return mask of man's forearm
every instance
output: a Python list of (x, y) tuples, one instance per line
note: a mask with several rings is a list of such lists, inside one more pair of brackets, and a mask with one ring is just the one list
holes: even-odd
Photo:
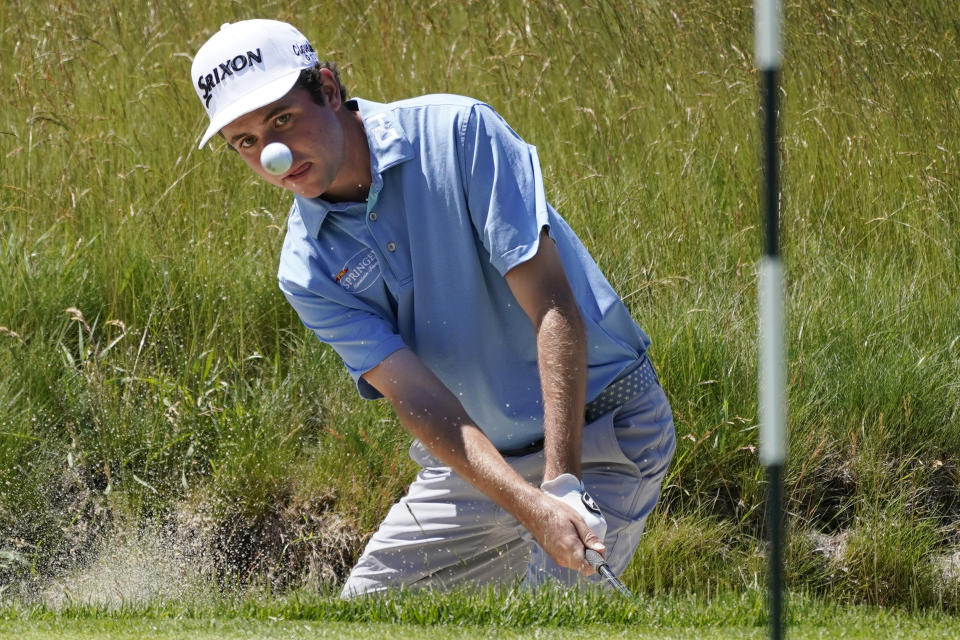
[(602, 542), (573, 508), (557, 498), (550, 497), (529, 483), (510, 466), (482, 431), (472, 424), (452, 394), (439, 402), (434, 398), (429, 413), (410, 411), (401, 414), (401, 421), (406, 429), (412, 433), (438, 458), (519, 521), (534, 537), (558, 564), (591, 575), (592, 569), (583, 559), (585, 545), (602, 551)]
[(526, 481), (509, 465), (483, 432), (471, 420), (461, 404), (409, 350), (403, 349), (388, 357), (381, 366), (368, 374), (368, 381), (390, 400), (403, 427), (416, 438), (436, 457), (527, 526), (531, 518), (529, 507), (540, 498), (538, 489)]
[(545, 460), (544, 481), (565, 473), (571, 473), (579, 478), (581, 469), (581, 447), (586, 387), (586, 361), (585, 332), (578, 307), (571, 300), (563, 304), (557, 304), (544, 315), (537, 332), (538, 358), (544, 405)]
[[(584, 546), (601, 543), (574, 509), (533, 486), (511, 467), (482, 431), (472, 421), (460, 403), (421, 362), (410, 350), (401, 349), (385, 359), (382, 363), (365, 375), (365, 379), (389, 399), (405, 429), (424, 444), (430, 452), (518, 520), (558, 564), (589, 575), (592, 569), (584, 559)], [(579, 443), (575, 451), (579, 461)]]
[(404, 428), (420, 441), (432, 454), (525, 525), (529, 526), (532, 516), (529, 509), (539, 497), (540, 491), (528, 482), (508, 464), (483, 432), (474, 425), (452, 394), (439, 398), (431, 393), (429, 397), (408, 397), (405, 401), (405, 410), (398, 409), (397, 413)]
[(536, 255), (507, 272), (505, 277), (512, 292), (532, 322), (536, 336), (539, 369), (544, 405), (545, 462), (544, 479), (550, 480), (564, 473), (571, 473), (579, 477), (587, 370), (585, 329), (580, 311), (564, 270), (556, 245), (545, 226), (540, 232), (540, 244)]

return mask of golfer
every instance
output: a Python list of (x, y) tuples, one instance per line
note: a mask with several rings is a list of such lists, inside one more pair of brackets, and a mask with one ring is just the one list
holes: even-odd
[[(294, 193), (278, 273), (280, 288), (305, 325), (340, 355), (362, 398), (386, 398), (414, 439), (409, 455), (422, 467), (405, 496), (389, 510), (343, 586), (344, 598), (398, 586), (443, 588), (457, 584), (583, 582), (599, 579), (584, 558), (585, 547), (600, 551), (617, 575), (629, 564), (675, 448), (671, 409), (646, 353), (650, 343), (570, 227), (547, 202), (536, 149), (523, 141), (489, 105), (462, 96), (431, 95), (384, 104), (348, 97), (334, 65), (319, 62), (311, 43), (293, 26), (268, 19), (225, 24), (195, 55), (191, 80), (211, 120), (199, 146), (218, 134), (260, 178)], [(261, 166), (261, 149), (274, 141), (286, 144), (293, 158), (289, 171), (275, 176)]]

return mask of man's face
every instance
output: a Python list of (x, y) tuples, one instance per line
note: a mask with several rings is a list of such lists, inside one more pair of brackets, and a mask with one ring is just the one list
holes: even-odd
[[(343, 127), (338, 117), (340, 106), (339, 95), (328, 97), (327, 104), (319, 106), (305, 89), (295, 87), (282, 98), (236, 119), (221, 130), (223, 136), (254, 172), (266, 181), (306, 197), (318, 197), (330, 190), (344, 164), (345, 155)], [(279, 176), (268, 173), (260, 163), (261, 149), (273, 142), (283, 142), (291, 151), (294, 158), (288, 173)]]

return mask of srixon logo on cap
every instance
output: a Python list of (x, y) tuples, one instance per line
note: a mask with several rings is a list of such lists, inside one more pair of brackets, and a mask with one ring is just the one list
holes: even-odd
[(211, 70), (212, 72), (198, 77), (197, 86), (204, 91), (203, 98), (205, 107), (209, 108), (213, 89), (226, 79), (256, 64), (263, 64), (263, 56), (259, 47), (256, 52), (248, 51), (244, 54), (239, 54), (226, 60)]

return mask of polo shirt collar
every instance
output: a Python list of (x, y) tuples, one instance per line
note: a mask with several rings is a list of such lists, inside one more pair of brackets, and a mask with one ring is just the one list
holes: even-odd
[[(355, 98), (350, 101), (355, 104), (363, 122), (371, 157), (371, 197), (375, 196), (382, 184), (381, 174), (388, 169), (414, 157), (413, 146), (389, 105), (369, 101), (359, 98)], [(347, 202), (331, 203), (321, 198), (306, 198), (295, 194), (295, 203), (310, 237), (317, 237), (321, 226), (328, 213), (332, 211), (343, 211), (351, 205)]]
[(395, 117), (391, 105), (372, 102), (359, 98), (354, 99), (363, 122), (371, 154), (371, 167), (374, 174), (381, 173), (394, 166), (413, 157), (413, 147), (399, 122)]

